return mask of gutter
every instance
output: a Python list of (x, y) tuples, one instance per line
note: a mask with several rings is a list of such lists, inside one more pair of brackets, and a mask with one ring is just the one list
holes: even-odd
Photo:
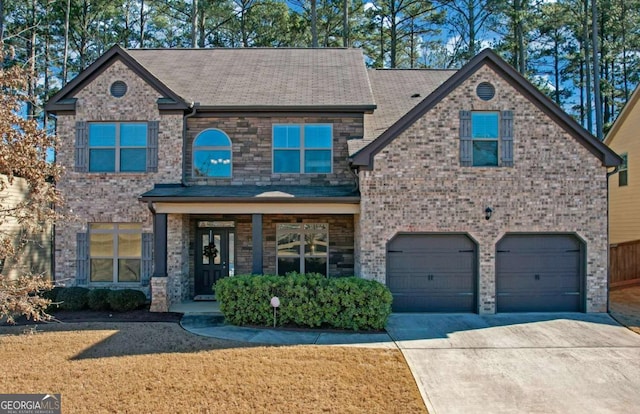
[(280, 203), (284, 204), (299, 203), (335, 203), (360, 204), (360, 197), (307, 197), (303, 198), (289, 197), (187, 197), (157, 197), (151, 196), (149, 197), (142, 197), (138, 200), (145, 202), (150, 206), (154, 203), (214, 203), (218, 204), (233, 203), (249, 203), (253, 204), (268, 203)]
[(181, 182), (182, 186), (187, 186), (186, 181), (186, 160), (187, 138), (187, 119), (194, 116), (197, 110), (200, 106), (200, 102), (192, 102), (189, 108), (192, 109), (192, 112), (184, 115), (183, 118), (183, 123), (182, 146), (182, 175)]

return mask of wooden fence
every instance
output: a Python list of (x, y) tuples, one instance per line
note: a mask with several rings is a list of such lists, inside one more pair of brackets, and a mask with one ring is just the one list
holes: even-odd
[(636, 284), (640, 284), (640, 240), (627, 242), (610, 245), (610, 287), (613, 288)]

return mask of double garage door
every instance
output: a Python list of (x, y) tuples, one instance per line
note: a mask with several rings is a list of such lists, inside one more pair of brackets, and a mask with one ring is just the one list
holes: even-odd
[[(399, 234), (388, 244), (387, 257), (387, 284), (393, 295), (393, 312), (476, 312), (478, 307), (478, 257), (477, 246), (468, 236), (461, 234)], [(581, 311), (583, 302), (582, 263), (583, 251), (581, 242), (572, 235), (555, 234), (506, 235), (496, 246), (496, 300), (498, 312), (540, 312)]]

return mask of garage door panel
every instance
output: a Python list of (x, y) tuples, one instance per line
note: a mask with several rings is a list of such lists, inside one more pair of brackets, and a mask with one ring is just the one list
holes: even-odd
[(582, 302), (581, 289), (581, 254), (580, 243), (573, 235), (535, 234), (527, 235), (508, 235), (500, 241), (497, 247), (496, 279), (497, 305), (498, 312), (569, 311), (580, 311)]
[(476, 259), (475, 244), (465, 235), (444, 235), (404, 234), (398, 236), (389, 244), (387, 256), (388, 271), (387, 276), (387, 284), (394, 296), (393, 309), (396, 312), (473, 312), (475, 308), (475, 277)]

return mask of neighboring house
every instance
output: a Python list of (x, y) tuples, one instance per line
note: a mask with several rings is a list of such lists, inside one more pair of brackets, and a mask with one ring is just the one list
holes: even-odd
[(637, 88), (615, 121), (604, 142), (621, 156), (623, 161), (616, 174), (611, 175), (609, 179), (609, 218), (610, 266), (611, 287), (640, 283), (640, 217), (637, 212), (640, 204), (640, 170), (636, 167), (640, 165), (640, 107), (638, 103), (640, 99), (640, 88)]
[(150, 288), (153, 310), (163, 311), (179, 300), (211, 298), (214, 281), (229, 275), (255, 273), (317, 272), (333, 277), (353, 274), (386, 283), (393, 293), (395, 311), (454, 311), (488, 313), (511, 311), (606, 311), (607, 299), (607, 167), (619, 165), (620, 158), (576, 123), (493, 52), (485, 50), (458, 71), (420, 70), (366, 70), (362, 53), (354, 49), (271, 49), (123, 50), (116, 45), (48, 101), (47, 110), (57, 115), (61, 146), (56, 159), (67, 168), (59, 185), (68, 205), (80, 220), (56, 228), (56, 278), (73, 278), (77, 285)]
[(0, 194), (0, 205), (7, 214), (0, 214), (3, 218), (0, 224), (0, 233), (3, 239), (10, 240), (16, 246), (20, 246), (15, 257), (0, 257), (0, 273), (13, 279), (30, 274), (42, 275), (51, 280), (52, 274), (52, 244), (53, 226), (46, 226), (40, 231), (25, 235), (25, 231), (16, 217), (12, 216), (10, 209), (28, 201), (29, 191), (28, 183), (24, 178), (14, 177), (11, 184), (7, 182), (7, 175), (0, 175), (0, 179), (8, 185)]

